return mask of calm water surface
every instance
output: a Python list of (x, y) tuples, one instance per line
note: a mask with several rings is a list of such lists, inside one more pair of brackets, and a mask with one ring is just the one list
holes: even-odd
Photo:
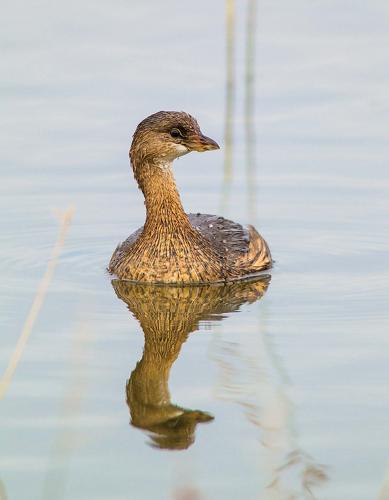
[[(13, 500), (236, 499), (292, 499), (360, 500), (389, 498), (389, 300), (388, 233), (389, 193), (388, 3), (384, 1), (357, 2), (294, 1), (258, 2), (256, 22), (247, 22), (247, 12), (256, 2), (238, 4), (234, 18), (234, 37), (227, 35), (224, 2), (139, 2), (27, 2), (5, 1), (1, 23), (1, 209), (0, 285), (1, 305), (0, 498)], [(269, 242), (276, 262), (271, 278), (252, 284), (192, 289), (137, 287), (111, 281), (104, 271), (114, 246), (143, 223), (144, 205), (129, 169), (127, 154), (131, 131), (143, 117), (160, 109), (186, 110), (197, 117), (205, 133), (222, 144), (220, 152), (188, 155), (174, 166), (186, 210), (222, 214), (243, 222), (254, 222)], [(59, 230), (60, 212), (73, 205), (74, 214), (41, 307), (24, 346), (20, 341), (23, 327), (47, 267)], [(226, 76), (228, 64), (234, 69), (227, 96)], [(226, 39), (234, 50), (226, 58)]]

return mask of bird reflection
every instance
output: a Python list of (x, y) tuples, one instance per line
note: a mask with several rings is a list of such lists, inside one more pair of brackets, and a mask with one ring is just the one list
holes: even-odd
[(114, 279), (112, 284), (118, 297), (125, 302), (143, 329), (145, 341), (143, 355), (132, 372), (126, 386), (127, 403), (129, 407), (132, 425), (149, 432), (152, 446), (163, 449), (186, 449), (194, 442), (197, 423), (212, 421), (213, 416), (204, 411), (187, 409), (171, 403), (168, 384), (170, 369), (180, 353), (181, 347), (191, 333), (198, 330), (201, 321), (222, 321), (227, 313), (238, 310), (242, 304), (255, 302), (264, 294), (270, 281), (270, 276), (264, 276), (254, 281), (235, 282), (218, 286), (214, 285), (191, 287), (179, 287), (138, 284)]

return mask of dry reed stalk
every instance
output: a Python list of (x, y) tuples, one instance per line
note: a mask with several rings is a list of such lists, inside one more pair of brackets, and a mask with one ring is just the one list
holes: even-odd
[(60, 225), (58, 237), (54, 245), (46, 270), (38, 287), (32, 304), (24, 324), (19, 338), (10, 359), (7, 367), (3, 375), (0, 380), (0, 399), (3, 399), (10, 384), (18, 364), (20, 360), (34, 325), (43, 304), (57, 264), (59, 256), (64, 245), (66, 234), (70, 226), (73, 215), (75, 210), (74, 207), (69, 207), (66, 211), (61, 214)]
[(225, 146), (224, 167), (223, 190), (221, 204), (222, 212), (228, 205), (231, 185), (233, 173), (232, 174), (233, 162), (233, 123), (235, 92), (235, 4), (234, 0), (226, 0), (225, 6), (226, 34), (226, 86), (225, 109), (225, 123), (224, 138)]

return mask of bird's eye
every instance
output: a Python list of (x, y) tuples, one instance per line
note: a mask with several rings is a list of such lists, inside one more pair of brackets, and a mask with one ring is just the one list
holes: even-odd
[(180, 130), (176, 128), (173, 128), (170, 132), (171, 137), (176, 138), (174, 139), (178, 138), (182, 138), (182, 134)]

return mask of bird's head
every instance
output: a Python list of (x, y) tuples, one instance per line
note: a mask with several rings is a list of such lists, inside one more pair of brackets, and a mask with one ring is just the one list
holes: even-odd
[(161, 111), (151, 115), (142, 121), (136, 129), (131, 146), (130, 155), (134, 170), (136, 165), (144, 161), (162, 165), (171, 163), (175, 159), (192, 151), (196, 151), (200, 152), (219, 149), (218, 144), (207, 136), (203, 135), (197, 122), (192, 116), (184, 112)]

